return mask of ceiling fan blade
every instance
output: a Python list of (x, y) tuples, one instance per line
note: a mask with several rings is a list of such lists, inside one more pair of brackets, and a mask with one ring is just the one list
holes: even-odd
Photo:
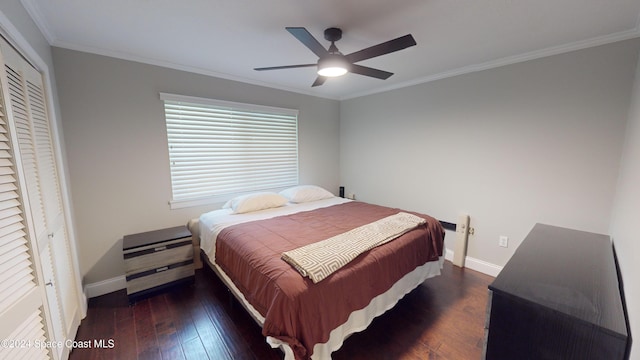
[(312, 87), (320, 86), (320, 85), (324, 84), (324, 83), (327, 79), (327, 77), (323, 76), (318, 76), (312, 85)]
[(351, 73), (353, 73), (385, 80), (386, 79), (393, 75), (393, 73), (364, 66), (352, 64), (350, 70)]
[(313, 64), (306, 64), (292, 65), (280, 66), (268, 67), (254, 68), (254, 70), (259, 71), (271, 70), (288, 69), (292, 68), (313, 67), (317, 66), (316, 62)]
[(411, 34), (410, 34), (361, 50), (347, 55), (346, 58), (352, 63), (376, 57), (382, 55), (401, 50), (417, 44)]
[(286, 27), (286, 30), (289, 32), (307, 47), (319, 57), (323, 57), (329, 54), (327, 50), (303, 27)]

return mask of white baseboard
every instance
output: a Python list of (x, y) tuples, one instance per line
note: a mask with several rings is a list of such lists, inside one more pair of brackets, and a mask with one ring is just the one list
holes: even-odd
[(116, 291), (126, 288), (126, 279), (124, 275), (93, 283), (91, 283), (84, 286), (84, 293), (87, 298), (91, 298), (99, 296)]
[(83, 289), (83, 291), (81, 295), (81, 319), (83, 319), (86, 317), (88, 310), (88, 298), (86, 293), (86, 289)]
[[(499, 274), (503, 267), (468, 256), (465, 256), (465, 267), (491, 276), (495, 277)], [(453, 257), (453, 251), (449, 249), (445, 249), (445, 259), (451, 261), (452, 261)]]
[[(94, 283), (91, 283), (84, 286), (84, 293), (87, 298), (92, 298), (116, 291), (126, 288), (126, 280), (125, 276), (120, 276)], [(466, 256), (465, 259), (465, 267), (491, 276), (496, 277), (502, 269), (502, 267), (497, 265), (486, 262), (472, 257)], [(446, 260), (452, 261), (453, 257), (453, 251), (446, 248), (445, 257)]]

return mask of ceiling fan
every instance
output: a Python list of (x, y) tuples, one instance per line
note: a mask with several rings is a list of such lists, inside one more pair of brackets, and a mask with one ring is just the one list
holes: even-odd
[(332, 43), (327, 50), (303, 27), (286, 27), (286, 30), (294, 36), (315, 54), (319, 57), (317, 63), (257, 68), (253, 69), (258, 71), (308, 67), (317, 66), (317, 70), (318, 76), (312, 86), (313, 87), (321, 85), (326, 81), (328, 77), (335, 77), (343, 75), (349, 72), (385, 80), (390, 77), (393, 73), (364, 66), (355, 64), (357, 62), (394, 52), (417, 44), (411, 34), (407, 35), (345, 55), (342, 54), (335, 45), (335, 42), (341, 39), (342, 35), (342, 30), (334, 27), (324, 30), (324, 38)]

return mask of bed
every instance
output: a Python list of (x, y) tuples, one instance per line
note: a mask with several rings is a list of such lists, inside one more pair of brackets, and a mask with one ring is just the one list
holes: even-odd
[[(428, 278), (439, 275), (443, 261), (444, 231), (439, 222), (430, 216), (336, 197), (323, 189), (311, 186), (298, 186), (280, 194), (270, 193), (253, 194), (230, 201), (221, 209), (203, 214), (189, 226), (200, 237), (200, 247), (205, 261), (221, 279), (260, 326), (267, 342), (274, 348), (281, 348), (286, 359), (328, 359), (350, 334), (364, 330), (372, 320), (394, 306), (401, 298)], [(422, 223), (388, 242), (364, 252), (342, 267), (336, 269), (318, 282), (308, 277), (283, 259), (283, 253), (341, 236), (349, 232), (369, 226), (400, 213), (419, 217)]]

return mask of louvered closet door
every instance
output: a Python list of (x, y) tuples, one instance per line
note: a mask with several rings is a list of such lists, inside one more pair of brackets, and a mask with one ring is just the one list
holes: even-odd
[(46, 238), (50, 249), (55, 278), (55, 284), (62, 313), (65, 337), (72, 333), (74, 334), (80, 319), (79, 315), (80, 311), (77, 289), (74, 274), (72, 256), (66, 231), (66, 226), (63, 210), (53, 147), (41, 77), (39, 73), (31, 72), (25, 76), (26, 93), (30, 111), (30, 139), (27, 139), (27, 133), (17, 138), (21, 151), (33, 151), (35, 155), (35, 162), (37, 167), (35, 176), (26, 176), (27, 187), (31, 188), (30, 183), (34, 183), (33, 188), (39, 185), (46, 228)]
[[(33, 251), (34, 242), (29, 240), (25, 218), (29, 216), (24, 210), (30, 206), (23, 204), (23, 195), (24, 184), (18, 175), (20, 169), (16, 167), (15, 145), (15, 130), (8, 116), (10, 112), (7, 106), (8, 83), (5, 76), (0, 76), (1, 81), (0, 94), (0, 325), (0, 338), (3, 342), (0, 348), (0, 359), (48, 359), (51, 354), (46, 350), (35, 345), (47, 341), (45, 321), (43, 286), (39, 281), (37, 265)], [(5, 44), (3, 39), (0, 39), (0, 66), (4, 63)]]
[[(41, 74), (19, 56), (7, 57), (5, 59), (5, 68), (11, 112), (11, 120), (14, 124), (25, 182), (30, 215), (27, 219), (36, 241), (46, 289), (49, 318), (51, 323), (51, 337), (57, 341), (73, 340), (80, 321), (81, 314), (78, 280), (73, 267), (74, 263), (67, 234), (52, 140)], [(66, 347), (53, 349), (53, 353), (56, 358), (65, 358), (69, 351)]]

